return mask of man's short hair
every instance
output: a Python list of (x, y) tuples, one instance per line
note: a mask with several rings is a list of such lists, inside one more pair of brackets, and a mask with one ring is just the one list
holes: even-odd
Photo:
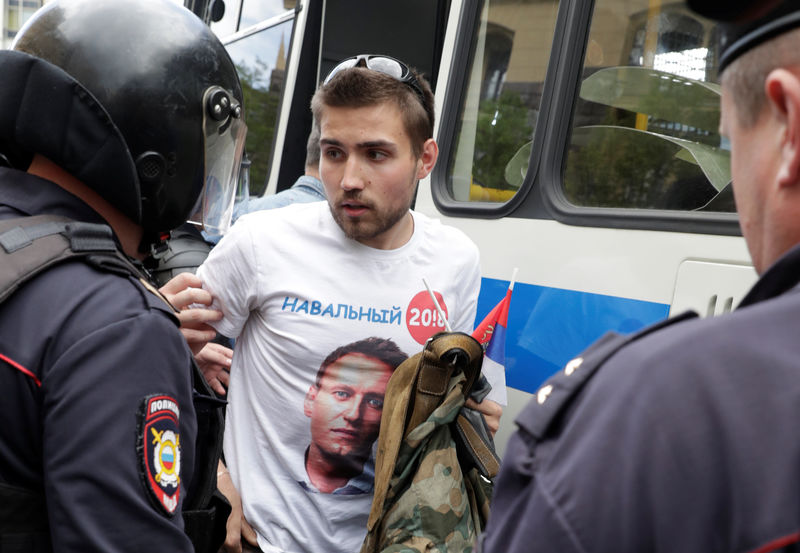
[(323, 377), (327, 367), (348, 354), (355, 353), (376, 359), (389, 366), (393, 370), (409, 357), (390, 339), (386, 339), (375, 337), (370, 337), (340, 347), (336, 349), (328, 355), (322, 363), (316, 377), (315, 384), (319, 389)]
[(418, 82), (425, 98), (425, 104), (411, 87), (388, 75), (362, 67), (353, 67), (339, 72), (330, 81), (319, 88), (312, 98), (311, 107), (316, 124), (319, 124), (325, 106), (336, 107), (357, 108), (373, 106), (386, 102), (394, 102), (402, 115), (405, 129), (410, 138), (412, 149), (416, 157), (421, 157), (425, 141), (433, 137), (434, 117), (434, 97), (429, 84), (414, 68), (410, 70)]
[(752, 127), (757, 121), (766, 105), (764, 83), (768, 74), (776, 68), (800, 65), (800, 29), (793, 29), (756, 46), (733, 61), (722, 73), (722, 83), (730, 92), (736, 108), (737, 118), (740, 124), (746, 128)]

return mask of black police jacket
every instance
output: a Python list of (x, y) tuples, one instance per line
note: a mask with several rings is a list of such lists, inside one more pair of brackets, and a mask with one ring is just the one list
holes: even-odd
[[(192, 398), (193, 360), (170, 307), (135, 278), (101, 271), (81, 261), (69, 260), (39, 274), (0, 304), (0, 427), (0, 495), (6, 498), (22, 491), (44, 499), (45, 525), (40, 519), (31, 525), (49, 533), (54, 551), (194, 551), (179, 513), (194, 479), (197, 420)], [(104, 223), (87, 205), (50, 182), (10, 169), (0, 168), (0, 219), (44, 213), (63, 215), (79, 221)], [(16, 545), (13, 520), (6, 509), (1, 526), (3, 545)], [(44, 550), (37, 544), (31, 544), (32, 550)]]
[(796, 421), (800, 420), (800, 294), (800, 247), (795, 247), (766, 272), (733, 313), (703, 320), (690, 313), (661, 323), (632, 336), (607, 335), (546, 382), (515, 421), (519, 427), (509, 443), (496, 484), (491, 513), (481, 547), (483, 553), (553, 552), (634, 553), (735, 553), (797, 550), (800, 533), (800, 450)]

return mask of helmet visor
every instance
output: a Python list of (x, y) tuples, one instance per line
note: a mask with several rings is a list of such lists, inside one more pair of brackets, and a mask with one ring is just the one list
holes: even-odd
[(189, 222), (198, 225), (209, 234), (222, 235), (229, 229), (236, 195), (247, 129), (242, 116), (242, 107), (230, 93), (219, 87), (211, 87), (205, 94), (205, 105), (203, 122), (205, 139), (205, 183), (204, 188), (190, 217)]

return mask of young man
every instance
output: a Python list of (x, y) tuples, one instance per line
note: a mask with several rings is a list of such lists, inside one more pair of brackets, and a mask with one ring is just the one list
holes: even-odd
[[(198, 418), (192, 395), (205, 393), (173, 310), (135, 267), (154, 239), (187, 220), (202, 193), (212, 202), (205, 180), (219, 178), (204, 165), (231, 168), (238, 164), (234, 149), (223, 151), (205, 142), (204, 111), (225, 142), (241, 145), (244, 135), (241, 89), (234, 65), (218, 40), (195, 14), (167, 0), (54, 0), (34, 14), (17, 36), (12, 50), (0, 50), (0, 276), (13, 286), (0, 303), (0, 384), (5, 393), (0, 404), (0, 546), (4, 552), (210, 551), (219, 548), (208, 541), (192, 543), (184, 531), (201, 526), (207, 538), (212, 521), (196, 511), (184, 521), (181, 515), (202, 505), (215, 488), (216, 455), (213, 442), (200, 441), (209, 429)], [(27, 269), (32, 259), (42, 266), (53, 245), (89, 256), (64, 258), (34, 275)], [(204, 421), (213, 420), (213, 398), (205, 397)], [(201, 344), (209, 338), (199, 326), (190, 337)], [(202, 300), (202, 294), (181, 293), (180, 301)], [(223, 178), (232, 203), (236, 183)], [(33, 275), (14, 292), (15, 277)]]
[[(225, 315), (216, 326), (222, 334), (236, 338), (225, 432), (225, 456), (232, 481), (241, 496), (245, 519), (255, 528), (262, 551), (354, 552), (360, 549), (373, 494), (341, 495), (306, 489), (297, 483), (306, 478), (305, 450), (310, 438), (304, 407), (307, 390), (313, 385), (321, 358), (338, 346), (370, 336), (388, 336), (405, 352), (417, 352), (431, 334), (444, 329), (422, 279), (431, 285), (454, 330), (472, 331), (480, 282), (477, 247), (459, 231), (410, 210), (418, 181), (430, 174), (439, 152), (433, 137), (433, 96), (427, 83), (397, 60), (381, 56), (360, 56), (340, 63), (312, 99), (312, 110), (321, 134), (320, 172), (328, 202), (296, 204), (281, 209), (244, 215), (220, 242), (197, 273)], [(238, 550), (239, 530), (235, 512), (229, 526), (229, 550)], [(490, 397), (479, 408), (498, 418), (500, 408)], [(222, 471), (221, 487), (231, 484), (227, 474)]]
[(336, 349), (322, 362), (315, 381), (306, 394), (303, 413), (310, 419), (311, 441), (306, 453), (305, 463), (308, 482), (302, 480), (301, 485), (310, 491), (315, 489), (323, 493), (345, 494), (354, 495), (371, 491), (374, 480), (374, 460), (371, 450), (378, 436), (386, 386), (393, 372), (407, 357), (391, 340), (371, 337)]
[[(482, 549), (483, 553), (558, 552), (794, 552), (800, 547), (800, 443), (794, 422), (800, 418), (800, 288), (800, 77), (800, 9), (796, 1), (750, 0), (726, 3), (709, 0), (689, 2), (700, 13), (739, 20), (720, 27), (722, 86), (721, 132), (731, 140), (733, 188), (741, 225), (759, 279), (737, 309), (730, 314), (701, 320), (688, 313), (629, 337), (606, 336), (545, 384), (517, 420), (520, 428), (509, 443), (495, 490), (493, 508)], [(758, 20), (747, 19), (747, 14), (765, 16)]]

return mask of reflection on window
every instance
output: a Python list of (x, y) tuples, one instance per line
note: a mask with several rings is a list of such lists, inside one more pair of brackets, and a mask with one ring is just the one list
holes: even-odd
[(293, 21), (288, 21), (282, 24), (275, 26), (228, 45), (227, 49), (237, 68), (243, 89), (246, 121), (248, 128), (246, 143), (246, 149), (250, 162), (250, 192), (254, 195), (261, 195), (265, 189), (269, 170), (272, 142), (278, 115), (279, 102), (283, 91), (286, 59)]
[(678, 210), (734, 211), (730, 185), (729, 148), (718, 133), (720, 91), (717, 81), (714, 27), (693, 16), (681, 3), (662, 0), (598, 0), (595, 6), (564, 175), (564, 192), (568, 201), (578, 206)]
[(527, 169), (531, 138), (540, 107), (544, 77), (549, 60), (559, 0), (488, 0), (484, 6), (473, 43), (473, 64), (468, 70), (468, 81), (455, 148), (451, 160), (448, 183), (451, 198), (461, 201), (504, 202), (512, 198), (521, 185)]
[(242, 7), (240, 29), (244, 29), (259, 22), (284, 13), (295, 8), (296, 0), (245, 0)]
[(282, 14), (289, 10), (295, 10), (296, 0), (226, 0), (224, 14), (220, 21), (211, 23), (210, 28), (223, 40), (231, 34), (244, 30), (271, 18)]

